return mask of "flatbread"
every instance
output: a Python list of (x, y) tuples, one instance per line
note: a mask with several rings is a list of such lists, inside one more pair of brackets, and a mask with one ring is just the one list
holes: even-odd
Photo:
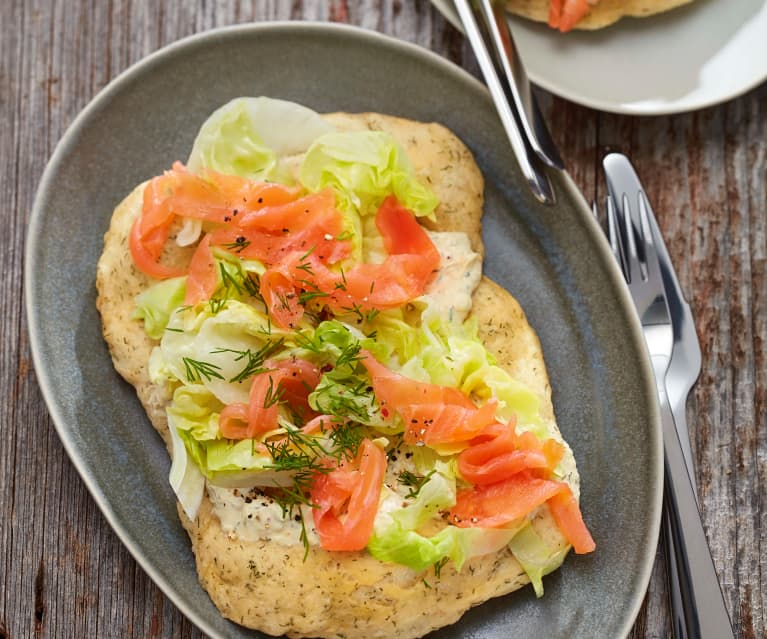
[[(575, 28), (592, 30), (609, 26), (625, 16), (638, 17), (645, 17), (670, 10), (689, 3), (694, 0), (601, 0), (598, 4), (592, 6), (588, 14), (576, 24)], [(548, 22), (549, 14), (550, 0), (507, 0), (507, 7), (510, 12), (537, 21)]]
[[(508, 549), (468, 561), (459, 575), (450, 562), (443, 568), (439, 579), (398, 564), (382, 563), (366, 552), (332, 553), (312, 545), (304, 561), (304, 546), (231, 539), (223, 529), (206, 494), (195, 521), (189, 520), (179, 506), (179, 515), (191, 539), (201, 583), (224, 616), (236, 622), (272, 634), (293, 637), (417, 637), (456, 621), (468, 608), (521, 587), (530, 581)], [(118, 372), (135, 387), (150, 419), (169, 447), (170, 442), (165, 408), (170, 399), (166, 391), (150, 382), (146, 365), (155, 342), (145, 335), (141, 322), (131, 319), (135, 298), (151, 281), (134, 267), (128, 248), (129, 230), (141, 207), (142, 184), (115, 209), (97, 272), (98, 303), (106, 340)], [(391, 132), (405, 150), (419, 178), (431, 187), (440, 200), (434, 229), (466, 231), (475, 250), (480, 252), (483, 179), (467, 147), (444, 127), (370, 113), (357, 115), (333, 114), (325, 117), (340, 129), (373, 129)], [(474, 294), (473, 314), (479, 322), (480, 336), (503, 368), (532, 388), (540, 398), (543, 418), (555, 428), (549, 387), (541, 347), (520, 306), (509, 293), (485, 277)], [(539, 510), (533, 523), (537, 533), (552, 547), (564, 548), (567, 544), (545, 506)], [(167, 258), (183, 264), (192, 249), (180, 249), (171, 243)]]

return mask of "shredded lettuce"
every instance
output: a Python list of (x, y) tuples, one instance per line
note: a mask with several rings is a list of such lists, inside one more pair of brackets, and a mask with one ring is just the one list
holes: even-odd
[(219, 417), (223, 404), (201, 383), (177, 387), (167, 411), (175, 448), (177, 442), (185, 451), (178, 450), (178, 462), (174, 477), (180, 478), (188, 475), (191, 479), (183, 479), (186, 484), (191, 484), (193, 478), (196, 482), (195, 470), (214, 484), (229, 487), (249, 487), (255, 485), (273, 486), (290, 483), (287, 473), (273, 471), (269, 467), (272, 462), (271, 457), (257, 449), (251, 440), (232, 441), (222, 438), (219, 429)]
[(300, 175), (301, 182), (310, 190), (317, 191), (329, 186), (335, 191), (339, 207), (345, 210), (353, 210), (362, 216), (374, 214), (387, 195), (394, 194), (401, 204), (418, 216), (430, 216), (438, 204), (436, 196), (416, 180), (412, 167), (404, 153), (390, 134), (378, 131), (353, 131), (326, 134), (316, 140), (307, 152), (302, 165)]
[(344, 214), (344, 233), (351, 243), (353, 260), (379, 263), (385, 256), (382, 241), (372, 218), (386, 197), (393, 194), (401, 204), (418, 216), (431, 216), (438, 203), (436, 196), (428, 189), (419, 183), (405, 154), (390, 134), (378, 131), (330, 132), (318, 138), (307, 151), (300, 169), (300, 181), (309, 191), (317, 191), (330, 187), (335, 192), (337, 208)]
[(160, 339), (174, 310), (182, 305), (186, 292), (186, 276), (163, 280), (151, 286), (135, 298), (135, 308), (132, 319), (144, 319), (144, 328), (148, 336), (154, 339)]
[(393, 369), (412, 379), (458, 388), (465, 393), (483, 401), (493, 398), (498, 400), (497, 417), (505, 421), (515, 414), (520, 428), (532, 431), (542, 439), (550, 436), (540, 416), (540, 403), (538, 397), (524, 384), (514, 379), (498, 365), (478, 337), (476, 321), (470, 319), (460, 325), (438, 317), (432, 317), (418, 328), (395, 313), (382, 313), (370, 323), (376, 334), (375, 340), (378, 351)]
[(173, 315), (160, 343), (163, 370), (168, 370), (171, 378), (186, 383), (200, 383), (211, 392), (224, 404), (248, 401), (249, 379), (241, 377), (241, 373), (250, 362), (252, 356), (278, 346), (288, 333), (272, 326), (268, 316), (250, 305), (234, 300), (225, 300), (220, 308), (207, 304), (196, 314), (192, 308)]

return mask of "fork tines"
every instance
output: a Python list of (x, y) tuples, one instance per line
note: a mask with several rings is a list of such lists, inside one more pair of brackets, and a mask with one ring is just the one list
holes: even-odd
[(630, 289), (641, 318), (648, 319), (644, 314), (650, 312), (658, 320), (664, 323), (670, 321), (668, 310), (663, 292), (664, 288), (657, 248), (657, 243), (649, 217), (649, 204), (643, 191), (637, 193), (637, 216), (632, 215), (632, 208), (627, 194), (623, 193), (620, 211), (610, 195), (607, 199), (607, 215), (609, 243), (616, 260), (620, 266)]

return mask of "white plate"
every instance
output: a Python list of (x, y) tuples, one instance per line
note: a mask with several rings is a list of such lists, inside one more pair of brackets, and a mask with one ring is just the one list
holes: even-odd
[[(578, 31), (562, 34), (544, 25), (515, 17), (511, 19), (514, 37), (531, 80), (538, 86), (576, 103), (610, 112), (640, 115), (657, 115), (689, 111), (717, 104), (742, 94), (767, 79), (767, 0), (697, 0), (691, 4), (663, 14), (642, 19), (625, 18), (609, 28), (595, 31)], [(459, 22), (451, 0), (433, 0), (434, 5), (457, 27)]]

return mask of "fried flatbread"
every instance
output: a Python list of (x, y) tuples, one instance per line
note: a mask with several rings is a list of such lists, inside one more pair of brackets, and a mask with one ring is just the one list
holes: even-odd
[[(639, 17), (645, 17), (670, 10), (689, 3), (694, 0), (600, 0), (597, 4), (591, 7), (589, 13), (576, 24), (575, 28), (591, 30), (598, 29), (611, 25), (624, 16)], [(510, 12), (536, 21), (547, 22), (549, 18), (550, 0), (507, 0), (507, 7)]]
[[(508, 549), (467, 561), (459, 575), (449, 562), (437, 580), (398, 564), (380, 562), (366, 552), (329, 552), (312, 545), (305, 560), (303, 545), (283, 545), (270, 541), (242, 541), (224, 531), (207, 495), (193, 522), (179, 509), (180, 517), (191, 539), (200, 580), (223, 615), (236, 622), (271, 634), (293, 637), (417, 637), (456, 621), (470, 607), (520, 588), (530, 580)], [(141, 209), (142, 184), (118, 206), (114, 213), (97, 273), (98, 303), (106, 339), (117, 370), (135, 389), (153, 424), (170, 447), (165, 407), (171, 399), (165, 390), (150, 383), (147, 364), (154, 342), (145, 334), (141, 322), (131, 319), (135, 297), (152, 282), (133, 265), (127, 244), (130, 228)], [(459, 230), (467, 233), (475, 250), (482, 251), (481, 226), (484, 181), (467, 147), (444, 127), (374, 114), (333, 114), (326, 117), (339, 129), (373, 129), (391, 132), (408, 154), (419, 179), (428, 185), (440, 199), (434, 230)], [(474, 294), (473, 314), (479, 322), (480, 336), (503, 368), (533, 389), (541, 400), (543, 419), (554, 426), (554, 416), (541, 346), (519, 305), (509, 293), (485, 277)], [(546, 507), (540, 508), (533, 522), (536, 532), (552, 547), (563, 548), (567, 545)], [(187, 263), (191, 249), (181, 249), (169, 242), (171, 252), (162, 259)], [(569, 477), (577, 495), (577, 474)]]

